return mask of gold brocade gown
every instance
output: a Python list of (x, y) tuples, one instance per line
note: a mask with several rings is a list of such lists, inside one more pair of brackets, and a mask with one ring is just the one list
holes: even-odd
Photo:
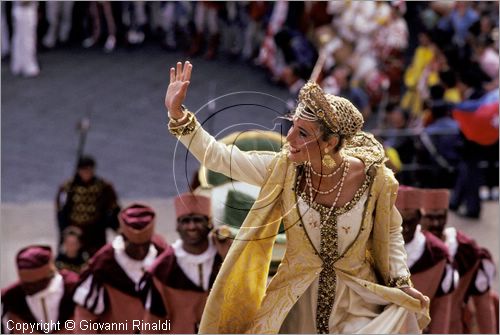
[[(400, 331), (398, 321), (394, 317), (393, 308), (388, 309), (384, 314), (384, 308), (391, 303), (381, 298), (377, 299), (369, 298), (370, 294), (357, 286), (353, 286), (333, 274), (335, 285), (332, 297), (333, 301), (330, 314), (324, 316), (328, 323), (328, 329), (330, 333), (392, 333)], [(361, 227), (363, 212), (368, 195), (369, 180), (367, 179), (357, 192), (352, 200), (343, 206), (335, 209), (332, 214), (333, 218), (327, 221), (332, 225), (333, 234), (336, 241), (337, 248), (334, 252), (337, 256), (343, 254), (354, 241)], [(280, 333), (314, 333), (318, 332), (316, 319), (322, 315), (317, 315), (318, 305), (318, 295), (320, 291), (320, 281), (318, 276), (311, 284), (290, 311), (280, 329)], [(321, 233), (323, 222), (322, 218), (328, 213), (329, 208), (314, 203), (310, 206), (310, 199), (305, 193), (298, 197), (298, 206), (303, 227), (317, 252), (321, 250)], [(418, 332), (418, 328), (416, 324), (414, 330)]]

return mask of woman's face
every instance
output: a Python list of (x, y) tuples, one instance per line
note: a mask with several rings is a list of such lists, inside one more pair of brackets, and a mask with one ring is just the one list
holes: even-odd
[(318, 123), (313, 121), (306, 121), (298, 118), (294, 118), (292, 127), (290, 129), (287, 135), (287, 140), (290, 148), (288, 158), (293, 162), (299, 164), (308, 161), (321, 160), (322, 156), (322, 151), (328, 144), (328, 142), (322, 140), (322, 133)]

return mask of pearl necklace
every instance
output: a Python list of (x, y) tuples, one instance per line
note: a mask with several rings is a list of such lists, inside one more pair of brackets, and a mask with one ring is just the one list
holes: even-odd
[[(337, 194), (332, 205), (329, 210), (325, 218), (324, 219), (324, 223), (326, 223), (330, 217), (337, 204), (339, 198), (343, 188), (344, 182), (348, 172), (350, 165), (349, 161), (347, 159), (346, 161), (346, 165), (340, 181), (340, 186)], [(313, 190), (312, 183), (310, 178), (310, 174), (309, 177), (306, 169), (306, 182), (309, 189), (310, 197), (310, 207), (312, 207), (313, 197)]]
[[(343, 175), (341, 179), (330, 189), (325, 191), (321, 191), (321, 190), (315, 188), (312, 183), (311, 174), (310, 175), (312, 168), (310, 165), (309, 168), (305, 171), (306, 173), (306, 180), (309, 188), (316, 192), (317, 193), (322, 195), (326, 195), (331, 193), (335, 191), (341, 184), (345, 178), (349, 169), (349, 163), (348, 161), (346, 166), (343, 170)], [(336, 170), (337, 172), (340, 168)]]
[(314, 170), (314, 169), (312, 166), (311, 162), (308, 162), (307, 165), (310, 169), (313, 174), (317, 176), (326, 178), (331, 177), (332, 177), (338, 173), (338, 171), (340, 171), (344, 165), (346, 160), (342, 158), (342, 162), (337, 169), (335, 169), (332, 173), (328, 174), (323, 174)]

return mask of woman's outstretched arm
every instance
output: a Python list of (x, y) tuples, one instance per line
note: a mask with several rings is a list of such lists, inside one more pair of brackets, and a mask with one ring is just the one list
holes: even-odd
[(270, 171), (268, 170), (272, 161), (275, 157), (277, 153), (260, 151), (244, 152), (240, 150), (234, 145), (227, 145), (219, 142), (202, 128), (195, 118), (194, 115), (185, 109), (182, 104), (186, 97), (193, 66), (188, 62), (183, 63), (178, 62), (175, 68), (170, 68), (170, 81), (165, 98), (165, 105), (170, 120), (169, 125), (170, 131), (175, 134), (178, 138), (199, 161), (209, 169), (216, 172), (221, 173), (233, 179), (249, 183), (254, 185), (261, 186)]

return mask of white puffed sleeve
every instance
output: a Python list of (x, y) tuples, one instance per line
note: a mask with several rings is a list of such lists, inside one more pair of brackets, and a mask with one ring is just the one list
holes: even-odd
[(195, 157), (202, 164), (210, 170), (223, 174), (233, 179), (258, 186), (262, 185), (268, 172), (268, 168), (275, 157), (277, 153), (266, 151), (250, 151), (246, 152), (242, 151), (234, 145), (227, 145), (218, 141), (201, 127), (201, 125), (197, 122), (195, 131), (188, 135), (178, 137), (180, 141)]

